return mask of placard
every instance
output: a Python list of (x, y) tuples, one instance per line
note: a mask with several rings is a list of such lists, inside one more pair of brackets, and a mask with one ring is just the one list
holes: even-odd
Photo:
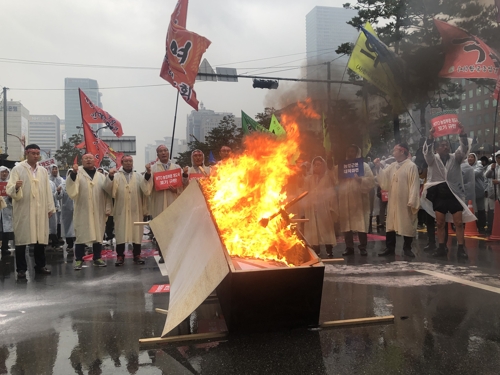
[(360, 177), (364, 176), (364, 164), (362, 158), (358, 158), (353, 160), (348, 161), (344, 161), (339, 167), (339, 178), (341, 179), (352, 178), (356, 175)]
[(9, 195), (7, 195), (6, 187), (8, 182), (6, 181), (4, 182), (0, 182), (0, 196), (4, 197)]
[(180, 168), (164, 171), (154, 173), (154, 183), (156, 191), (160, 191), (168, 189), (171, 187), (178, 188), (182, 187), (182, 172)]
[(388, 191), (385, 190), (381, 190), (381, 201), (384, 202), (388, 202)]
[(43, 167), (48, 170), (49, 174), (51, 171), (49, 169), (50, 165), (54, 164), (57, 165), (57, 163), (55, 159), (53, 158), (51, 158), (40, 162), (38, 162), (38, 165)]
[(198, 180), (197, 179), (203, 178), (206, 176), (202, 173), (190, 173), (189, 176), (189, 181), (193, 180), (194, 179)]
[(152, 294), (161, 293), (169, 293), (170, 291), (170, 284), (155, 284), (157, 285), (153, 285), (148, 292), (148, 293)]
[(443, 136), (453, 134), (459, 134), (461, 131), (458, 126), (459, 122), (458, 115), (454, 112), (442, 112), (435, 117), (431, 119), (432, 126), (435, 130), (434, 134), (434, 138), (442, 137)]

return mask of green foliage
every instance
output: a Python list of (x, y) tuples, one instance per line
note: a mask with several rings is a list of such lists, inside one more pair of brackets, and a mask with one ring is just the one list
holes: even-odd
[(274, 107), (268, 108), (270, 107), (266, 107), (262, 113), (258, 113), (255, 117), (257, 122), (262, 125), (267, 129), (269, 129), (270, 124), (272, 115), (277, 111)]
[(211, 130), (208, 134), (204, 143), (197, 140), (188, 143), (189, 150), (178, 155), (175, 159), (177, 164), (183, 166), (191, 166), (191, 154), (193, 150), (198, 149), (204, 153), (205, 157), (205, 164), (208, 165), (209, 155), (211, 150), (216, 159), (219, 160), (219, 151), (223, 145), (231, 147), (233, 153), (237, 153), (241, 151), (243, 134), (241, 127), (236, 127), (234, 114), (228, 116), (224, 116), (220, 122), (219, 126)]
[(54, 157), (57, 160), (59, 169), (66, 170), (72, 166), (76, 155), (78, 155), (78, 163), (82, 162), (81, 161), (81, 157), (84, 153), (84, 150), (74, 147), (79, 144), (83, 141), (83, 136), (80, 134), (75, 134), (70, 137), (68, 141), (63, 142), (60, 148), (55, 152)]

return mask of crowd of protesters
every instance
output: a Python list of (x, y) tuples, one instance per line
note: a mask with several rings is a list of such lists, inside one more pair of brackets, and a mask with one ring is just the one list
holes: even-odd
[[(310, 164), (306, 162), (301, 165), (301, 172), (293, 182), (295, 192), (307, 191), (308, 195), (300, 204), (295, 213), (306, 219), (302, 228), (305, 239), (319, 256), (324, 245), (328, 257), (333, 257), (333, 249), (341, 233), (345, 242), (344, 256), (355, 255), (354, 243), (356, 233), (361, 257), (367, 255), (368, 234), (373, 231), (372, 221), (375, 216), (377, 229), (385, 230), (386, 247), (378, 256), (390, 256), (395, 254), (397, 236), (403, 236), (403, 255), (409, 257), (416, 257), (411, 247), (419, 225), (427, 228), (428, 242), (424, 250), (435, 257), (447, 256), (448, 223), (453, 223), (457, 238), (457, 255), (464, 258), (468, 256), (464, 244), (464, 223), (477, 221), (479, 232), (491, 231), (495, 198), (500, 196), (500, 151), (495, 154), (495, 162), (469, 152), (469, 143), (461, 125), (460, 145), (455, 152), (451, 152), (449, 141), (435, 141), (432, 128), (418, 155), (411, 157), (407, 143), (396, 144), (390, 158), (362, 160), (359, 146), (348, 146), (345, 158), (346, 162), (358, 160), (357, 172), (347, 177), (341, 173), (342, 163), (334, 164), (332, 158), (315, 157)], [(50, 274), (45, 261), (46, 247), (62, 251), (60, 244), (65, 242), (68, 255), (74, 253), (74, 270), (81, 270), (86, 252), (91, 252), (94, 267), (107, 267), (101, 256), (103, 244), (115, 242), (117, 257), (115, 266), (124, 265), (126, 243), (132, 244), (133, 263), (145, 264), (140, 254), (144, 227), (136, 224), (144, 221), (145, 217), (156, 218), (182, 193), (191, 173), (201, 177), (210, 175), (210, 167), (205, 165), (204, 153), (195, 149), (191, 156), (191, 166), (181, 167), (171, 161), (168, 148), (163, 144), (157, 148), (157, 161), (146, 165), (144, 173), (135, 172), (132, 156), (124, 156), (119, 170), (113, 168), (108, 172), (96, 167), (94, 155), (83, 155), (81, 167), (75, 164), (63, 180), (56, 165), (51, 165), (48, 169), (39, 166), (40, 148), (32, 143), (25, 148), (26, 159), (11, 169), (0, 167), (0, 182), (6, 183), (6, 195), (0, 200), (1, 258), (11, 257), (10, 240), (15, 242), (16, 271), (19, 279), (25, 278), (27, 270), (26, 251), (28, 246), (33, 246), (35, 273)], [(182, 170), (182, 186), (158, 190), (154, 186), (154, 174), (175, 169)], [(222, 160), (231, 156), (231, 149), (224, 145), (219, 153)], [(160, 249), (160, 263), (164, 262)], [(471, 211), (472, 206), (477, 217)]]

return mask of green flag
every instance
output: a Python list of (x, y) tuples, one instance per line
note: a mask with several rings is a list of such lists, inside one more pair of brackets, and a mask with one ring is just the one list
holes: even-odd
[(285, 135), (286, 135), (286, 131), (285, 130), (278, 121), (274, 114), (272, 116), (270, 125), (269, 130), (271, 132), (278, 136)]
[(264, 132), (269, 132), (266, 128), (253, 119), (244, 112), (242, 111), (241, 110), (243, 134), (248, 134), (255, 131)]
[(329, 134), (328, 130), (327, 125), (325, 122), (325, 116), (323, 113), (322, 119), (323, 137), (324, 137), (323, 141), (323, 145), (324, 147), (326, 152), (331, 152), (331, 143)]

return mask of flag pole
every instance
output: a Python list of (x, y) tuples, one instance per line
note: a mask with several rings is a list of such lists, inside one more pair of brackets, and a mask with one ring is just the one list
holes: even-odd
[[(494, 121), (493, 134), (493, 146), (492, 144), (493, 150), (493, 158), (492, 156), (493, 163), (496, 163), (495, 152), (495, 139), (497, 127), (498, 110), (499, 106), (499, 99), (497, 96), (496, 101), (497, 101), (496, 105)], [(496, 167), (493, 171), (493, 180), (497, 179), (496, 172)], [(494, 187), (495, 201), (497, 200), (497, 190), (495, 185)]]
[(179, 97), (179, 91), (177, 91), (176, 103), (174, 116), (173, 129), (171, 144), (170, 153), (170, 159), (173, 154), (173, 149), (175, 133), (176, 121), (178, 105)]

